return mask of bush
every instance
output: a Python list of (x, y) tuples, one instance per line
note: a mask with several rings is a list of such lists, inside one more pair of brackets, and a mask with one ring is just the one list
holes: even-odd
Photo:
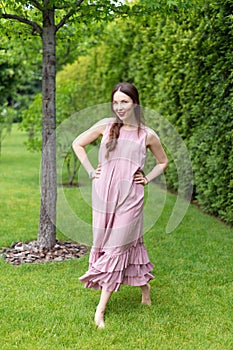
[[(232, 114), (233, 96), (233, 77), (232, 73), (233, 59), (233, 35), (232, 14), (233, 2), (223, 0), (213, 4), (207, 1), (198, 8), (188, 13), (180, 11), (172, 16), (165, 16), (154, 14), (141, 22), (135, 20), (119, 21), (109, 24), (106, 28), (105, 40), (95, 47), (91, 48), (88, 55), (79, 58), (77, 62), (58, 74), (57, 97), (57, 113), (59, 122), (66, 118), (74, 112), (93, 105), (109, 101), (111, 89), (118, 81), (128, 81), (136, 85), (141, 94), (141, 104), (154, 110), (168, 120), (183, 139), (189, 151), (194, 173), (194, 188), (193, 199), (197, 200), (202, 209), (230, 223), (233, 223), (233, 182), (232, 178), (233, 160), (232, 141), (233, 137), (233, 118)], [(178, 175), (177, 166), (183, 162), (182, 153), (177, 147), (177, 139), (170, 130), (165, 136), (171, 143), (172, 154), (169, 153), (170, 165), (166, 172), (166, 182), (170, 188), (178, 190)], [(147, 124), (163, 134), (163, 127), (155, 117), (148, 115)], [(185, 180), (184, 189), (188, 188), (191, 180), (190, 172), (184, 173)]]

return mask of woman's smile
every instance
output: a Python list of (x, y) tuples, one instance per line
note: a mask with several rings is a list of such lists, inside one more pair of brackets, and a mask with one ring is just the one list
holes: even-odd
[(117, 112), (118, 117), (123, 118), (125, 116), (126, 112)]

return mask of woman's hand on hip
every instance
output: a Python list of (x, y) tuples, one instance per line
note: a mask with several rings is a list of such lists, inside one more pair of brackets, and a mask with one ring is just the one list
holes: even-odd
[(142, 184), (144, 186), (148, 184), (148, 181), (144, 173), (141, 169), (138, 169), (136, 173), (134, 175), (134, 182), (138, 184)]
[(98, 164), (97, 168), (89, 173), (89, 177), (92, 179), (96, 179), (94, 178), (98, 179), (100, 177), (101, 173), (101, 164)]

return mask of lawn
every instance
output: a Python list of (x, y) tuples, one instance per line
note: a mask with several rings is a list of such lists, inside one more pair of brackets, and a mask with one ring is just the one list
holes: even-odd
[[(88, 255), (76, 260), (43, 264), (25, 264), (18, 266), (12, 266), (0, 258), (0, 337), (2, 350), (80, 350), (120, 349), (171, 350), (232, 350), (233, 346), (232, 330), (233, 326), (233, 256), (232, 252), (233, 230), (215, 218), (203, 213), (196, 206), (190, 206), (181, 224), (170, 235), (164, 231), (176, 198), (174, 194), (167, 194), (164, 208), (158, 220), (145, 236), (145, 241), (151, 261), (155, 264), (154, 272), (155, 278), (151, 283), (152, 307), (140, 304), (140, 288), (123, 286), (119, 293), (114, 293), (109, 303), (106, 313), (106, 327), (103, 331), (96, 329), (93, 322), (94, 311), (99, 298), (99, 291), (83, 289), (83, 284), (78, 282), (78, 277), (86, 271), (88, 263)], [(29, 153), (23, 143), (26, 139), (25, 135), (14, 126), (12, 133), (4, 140), (0, 162), (0, 187), (1, 191), (0, 212), (1, 231), (0, 238), (0, 247), (6, 247), (17, 241), (28, 241), (36, 239), (39, 214), (40, 193), (39, 182), (40, 154)], [(84, 223), (80, 238), (90, 230), (90, 208), (88, 202), (82, 199), (87, 187), (81, 189), (64, 188), (65, 197)], [(68, 239), (66, 232), (58, 232), (58, 239)], [(154, 208), (145, 208), (153, 214)]]

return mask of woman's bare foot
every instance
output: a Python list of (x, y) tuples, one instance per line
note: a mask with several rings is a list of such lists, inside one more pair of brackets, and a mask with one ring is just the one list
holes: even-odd
[(95, 323), (98, 328), (105, 328), (104, 317), (106, 306), (112, 294), (112, 292), (102, 289), (99, 303), (96, 309), (95, 317), (94, 318)]
[(148, 283), (147, 284), (141, 287), (142, 293), (142, 304), (151, 305), (150, 291), (151, 287)]
[(104, 310), (103, 310), (99, 307), (97, 307), (94, 319), (96, 326), (101, 329), (105, 328), (104, 317)]

